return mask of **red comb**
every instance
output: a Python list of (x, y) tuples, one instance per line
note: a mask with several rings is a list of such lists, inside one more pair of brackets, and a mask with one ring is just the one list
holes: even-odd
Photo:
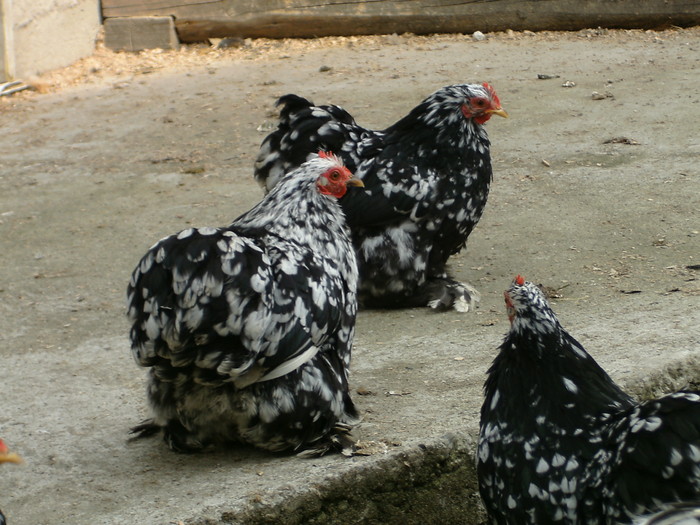
[(318, 153), (319, 158), (328, 159), (335, 162), (340, 166), (344, 166), (344, 164), (341, 158), (332, 152), (321, 150), (319, 150)]
[(485, 81), (482, 85), (488, 93), (491, 99), (495, 102), (497, 106), (500, 106), (500, 102), (499, 98), (496, 93), (494, 88), (489, 84)]
[(9, 449), (8, 448), (2, 439), (0, 439), (0, 453), (5, 454), (3, 453), (7, 453)]
[(517, 285), (522, 286), (525, 284), (525, 279), (522, 275), (518, 274), (515, 278), (514, 281)]

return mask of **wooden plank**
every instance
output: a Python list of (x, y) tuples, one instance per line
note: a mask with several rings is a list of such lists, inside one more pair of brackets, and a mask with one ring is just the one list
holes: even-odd
[[(146, 0), (141, 3), (152, 7), (150, 15), (173, 15), (180, 40), (184, 42), (200, 41), (210, 37), (238, 36), (243, 37), (302, 37), (398, 33), (412, 32), (417, 34), (507, 30), (574, 30), (587, 27), (652, 28), (671, 25), (688, 26), (700, 24), (700, 0), (541, 0), (370, 0), (340, 0), (311, 3), (306, 0), (180, 0), (165, 0)], [(103, 0), (104, 17), (122, 15), (125, 9), (138, 0)], [(169, 7), (153, 7), (167, 3)]]
[(222, 4), (221, 0), (101, 0), (103, 17), (148, 16), (172, 16), (172, 12), (187, 12), (191, 6), (195, 7), (204, 4)]
[(106, 19), (104, 24), (105, 38), (105, 46), (113, 50), (134, 51), (157, 48), (166, 49), (177, 49), (179, 44), (172, 17), (168, 16), (145, 16), (141, 17), (118, 17)]

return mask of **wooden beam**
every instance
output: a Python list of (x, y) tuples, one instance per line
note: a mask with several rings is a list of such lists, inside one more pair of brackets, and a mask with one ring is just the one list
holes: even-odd
[[(139, 0), (141, 14), (174, 16), (180, 41), (185, 42), (201, 41), (210, 37), (269, 37), (273, 38), (400, 33), (470, 33), (474, 31), (525, 30), (574, 30), (589, 27), (628, 28), (655, 28), (672, 25), (687, 26), (700, 24), (700, 0), (548, 0), (367, 0), (349, 0), (311, 3), (305, 0)], [(126, 10), (134, 8), (138, 0), (102, 0), (104, 16), (125, 16)]]
[(197, 6), (204, 4), (214, 4), (221, 7), (223, 3), (221, 0), (102, 0), (102, 13), (104, 18), (113, 17), (140, 16), (172, 16), (174, 12), (183, 12), (196, 11)]

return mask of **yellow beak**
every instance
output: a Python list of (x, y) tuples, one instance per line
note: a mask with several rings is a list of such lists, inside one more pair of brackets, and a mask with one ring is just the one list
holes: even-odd
[(0, 454), (0, 463), (16, 463), (18, 464), (23, 462), (23, 461), (20, 456), (14, 453), (2, 453), (4, 454)]
[(364, 183), (360, 179), (352, 178), (347, 181), (346, 184), (348, 186), (364, 187)]
[(508, 118), (508, 115), (506, 111), (499, 107), (500, 108), (495, 109), (485, 110), (486, 113), (498, 115), (504, 118)]

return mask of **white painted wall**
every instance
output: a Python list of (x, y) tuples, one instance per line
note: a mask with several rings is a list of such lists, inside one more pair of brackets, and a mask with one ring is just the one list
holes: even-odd
[(4, 30), (0, 32), (0, 38), (4, 35), (4, 41), (0, 46), (4, 60), (0, 60), (0, 65), (3, 69), (0, 73), (0, 79), (4, 75), (6, 79), (23, 79), (39, 73), (67, 65), (82, 57), (89, 55), (94, 51), (95, 41), (100, 25), (99, 0), (0, 0), (0, 21)]

